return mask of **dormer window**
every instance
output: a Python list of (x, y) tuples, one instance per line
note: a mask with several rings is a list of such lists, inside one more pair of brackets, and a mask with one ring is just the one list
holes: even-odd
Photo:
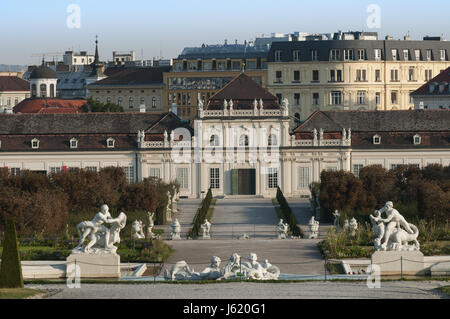
[(75, 149), (78, 148), (78, 140), (76, 138), (72, 138), (70, 141), (70, 147), (71, 149)]
[(115, 139), (113, 138), (108, 138), (107, 141), (107, 147), (110, 148), (115, 148)]
[(38, 139), (34, 139), (31, 141), (31, 145), (33, 149), (38, 149), (39, 147), (40, 141)]
[(420, 145), (421, 143), (421, 136), (417, 134), (417, 136), (416, 134), (413, 138), (414, 142), (414, 145)]
[(381, 136), (377, 135), (376, 134), (373, 138), (373, 144), (376, 145), (380, 145), (381, 143)]

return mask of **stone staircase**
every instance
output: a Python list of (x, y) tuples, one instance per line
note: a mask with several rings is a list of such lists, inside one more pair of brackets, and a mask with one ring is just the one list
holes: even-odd
[(201, 204), (201, 199), (180, 199), (178, 203), (178, 213), (172, 214), (172, 222), (170, 222), (166, 225), (159, 226), (155, 226), (155, 229), (163, 229), (164, 231), (162, 238), (164, 240), (169, 240), (171, 237), (171, 230), (172, 232), (171, 226), (174, 220), (177, 218), (181, 226), (181, 233), (180, 235), (182, 239), (186, 239), (186, 235), (192, 227), (192, 222), (197, 211)]

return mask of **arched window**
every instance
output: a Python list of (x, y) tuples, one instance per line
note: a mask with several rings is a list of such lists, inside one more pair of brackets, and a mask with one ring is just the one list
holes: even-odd
[(220, 145), (219, 136), (217, 135), (211, 135), (210, 140), (210, 146), (218, 146)]
[(244, 134), (240, 136), (239, 141), (239, 146), (243, 147), (244, 146), (249, 146), (249, 139), (248, 135)]
[(119, 97), (118, 100), (118, 104), (121, 108), (123, 105), (123, 101), (122, 97)]
[(45, 84), (41, 84), (40, 87), (40, 97), (44, 98), (47, 97), (47, 85)]
[(31, 96), (33, 97), (37, 97), (37, 89), (36, 84), (32, 84), (31, 89)]
[(273, 134), (271, 134), (268, 139), (268, 146), (278, 146), (278, 142), (277, 135)]
[(132, 108), (134, 108), (134, 100), (131, 96), (129, 99), (129, 106), (130, 110)]
[(51, 84), (50, 87), (50, 97), (53, 98), (55, 97), (55, 89), (54, 84)]
[(156, 106), (157, 102), (157, 101), (155, 97), (153, 97), (152, 100), (152, 108), (156, 108), (157, 104)]

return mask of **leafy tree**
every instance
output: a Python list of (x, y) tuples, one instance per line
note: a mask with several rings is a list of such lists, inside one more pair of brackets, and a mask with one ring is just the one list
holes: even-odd
[(124, 108), (116, 104), (110, 103), (104, 104), (100, 102), (94, 101), (93, 98), (89, 98), (86, 104), (84, 104), (81, 108), (82, 111), (86, 113), (90, 112), (94, 113), (115, 112), (124, 112)]
[(24, 287), (21, 264), (18, 247), (17, 236), (15, 227), (13, 219), (9, 219), (6, 226), (5, 237), (3, 247), (2, 260), (0, 268), (0, 288), (22, 288)]
[(377, 165), (372, 166), (367, 166), (361, 169), (359, 177), (363, 184), (364, 189), (366, 194), (366, 207), (377, 207), (382, 206), (388, 201), (396, 199), (392, 198), (394, 192), (394, 188), (395, 180), (393, 174), (382, 167)]

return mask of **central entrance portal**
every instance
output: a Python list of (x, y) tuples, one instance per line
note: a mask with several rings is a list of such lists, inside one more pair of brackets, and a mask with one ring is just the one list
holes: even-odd
[(232, 195), (256, 195), (256, 169), (236, 169), (231, 171), (232, 179)]

